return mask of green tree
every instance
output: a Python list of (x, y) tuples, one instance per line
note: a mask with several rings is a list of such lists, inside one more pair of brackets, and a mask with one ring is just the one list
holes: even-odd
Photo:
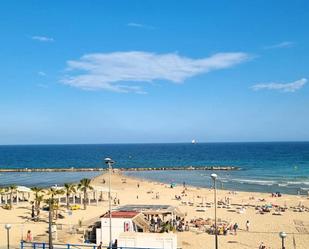
[(84, 197), (84, 208), (86, 211), (87, 205), (87, 201), (88, 197), (87, 192), (88, 190), (92, 190), (94, 188), (91, 185), (91, 179), (86, 178), (82, 178), (84, 179), (81, 179), (79, 184), (78, 185), (78, 189), (82, 191), (83, 191)]
[(31, 189), (34, 193), (34, 203), (37, 216), (38, 218), (40, 213), (40, 209), (41, 201), (42, 203), (44, 197), (43, 192), (44, 194), (43, 188), (37, 187), (32, 187)]
[(17, 187), (16, 185), (12, 185), (8, 187), (8, 191), (10, 195), (10, 203), (9, 208), (12, 209), (13, 205), (13, 194), (17, 192)]
[(64, 185), (64, 189), (66, 196), (66, 200), (67, 204), (66, 202), (67, 209), (69, 209), (69, 198), (72, 193), (76, 193), (76, 186), (74, 184), (66, 183)]
[[(55, 214), (57, 219), (58, 214), (58, 210), (59, 206), (58, 200), (57, 200), (54, 198), (58, 195), (61, 195), (65, 193), (66, 192), (62, 189), (60, 189), (52, 187), (47, 190), (47, 195), (50, 196), (47, 200), (49, 204), (49, 208), (53, 218), (54, 214)], [(57, 212), (55, 213), (54, 213), (54, 209)]]
[(48, 229), (49, 237), (49, 248), (53, 249), (52, 232), (52, 227), (54, 212), (55, 207), (57, 211), (58, 207), (58, 204), (55, 198), (55, 196), (65, 193), (64, 192), (62, 189), (58, 189), (52, 187), (47, 190), (47, 195), (50, 197), (44, 201), (49, 204), (49, 225)]
[(6, 188), (0, 187), (0, 198), (2, 198), (2, 195), (6, 194), (7, 190)]

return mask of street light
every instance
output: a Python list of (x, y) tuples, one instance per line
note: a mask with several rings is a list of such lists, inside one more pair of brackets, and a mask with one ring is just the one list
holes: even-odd
[(217, 205), (216, 188), (216, 184), (217, 174), (213, 173), (212, 175), (211, 173), (211, 177), (213, 180), (214, 196), (215, 213), (215, 249), (218, 249), (218, 245), (217, 228)]
[(112, 221), (111, 204), (111, 178), (112, 164), (114, 164), (114, 161), (110, 158), (105, 158), (105, 162), (108, 166), (109, 174), (109, 248), (112, 248)]
[(279, 236), (282, 240), (282, 249), (285, 249), (284, 240), (287, 236), (288, 235), (284, 232), (280, 232), (279, 235)]
[(9, 238), (9, 231), (11, 228), (11, 224), (5, 224), (5, 228), (7, 231), (7, 249), (11, 248), (10, 247)]

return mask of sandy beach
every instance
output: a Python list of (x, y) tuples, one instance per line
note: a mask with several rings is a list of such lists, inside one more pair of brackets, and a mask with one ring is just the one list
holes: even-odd
[[(228, 198), (229, 202), (228, 207), (224, 205), (218, 205), (217, 217), (232, 224), (236, 223), (240, 226), (237, 234), (219, 235), (219, 248), (258, 248), (262, 241), (269, 248), (280, 248), (281, 240), (278, 235), (281, 230), (287, 232), (286, 248), (308, 249), (309, 237), (309, 211), (297, 212), (293, 207), (303, 206), (309, 209), (309, 200), (306, 196), (286, 195), (279, 197), (272, 197), (270, 193), (233, 192), (226, 190), (217, 190), (218, 201), (225, 202)], [(131, 204), (167, 204), (176, 206), (186, 215), (184, 220), (189, 221), (200, 218), (206, 219), (214, 217), (213, 198), (213, 190), (209, 189), (186, 186), (186, 191), (182, 194), (184, 187), (179, 185), (172, 188), (166, 184), (128, 177), (116, 172), (112, 177), (112, 189), (120, 200), (120, 205)], [(0, 248), (4, 248), (6, 244), (4, 224), (8, 223), (12, 224), (11, 234), (11, 243), (17, 248), (20, 240), (25, 238), (27, 231), (31, 230), (35, 241), (47, 241), (46, 231), (48, 230), (48, 211), (41, 211), (40, 221), (36, 222), (31, 221), (31, 205), (28, 201), (14, 206), (12, 210), (0, 209), (0, 221), (1, 225), (0, 232)], [(82, 243), (82, 233), (73, 235), (68, 232), (72, 226), (82, 223), (81, 231), (100, 219), (98, 217), (106, 212), (108, 208), (108, 203), (106, 199), (97, 206), (93, 205), (88, 206), (86, 210), (79, 210), (73, 211), (72, 216), (68, 214), (64, 205), (60, 209), (60, 213), (64, 215), (63, 219), (56, 220), (58, 227), (58, 243)], [(190, 231), (177, 232), (178, 240), (178, 247), (185, 248), (214, 248), (214, 237), (190, 223)], [(274, 215), (275, 207), (268, 213), (260, 214), (254, 206), (269, 205), (287, 207), (287, 210), (279, 215)], [(108, 177), (104, 174), (92, 179), (92, 185), (107, 187)], [(210, 206), (201, 212), (199, 205), (206, 203)], [(250, 221), (249, 231), (246, 230), (246, 221)], [(181, 200), (176, 200), (174, 196), (181, 196)]]

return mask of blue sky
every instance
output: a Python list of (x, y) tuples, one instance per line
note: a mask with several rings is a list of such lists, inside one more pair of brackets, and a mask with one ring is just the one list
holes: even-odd
[(90, 143), (187, 142), (194, 138), (202, 142), (245, 141), (300, 141), (309, 140), (309, 72), (308, 68), (309, 62), (309, 1), (304, 1), (107, 1), (10, 1), (0, 2), (0, 25), (1, 35), (0, 58), (0, 144)]

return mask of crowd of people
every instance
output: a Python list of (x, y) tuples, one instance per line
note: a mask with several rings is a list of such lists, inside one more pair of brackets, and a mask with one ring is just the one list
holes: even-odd
[(181, 217), (176, 216), (176, 218), (168, 220), (169, 221), (163, 221), (159, 215), (153, 215), (150, 220), (150, 231), (153, 232), (166, 232), (174, 230), (175, 231), (181, 232), (185, 231), (189, 231), (189, 225), (188, 221), (185, 222), (184, 218), (179, 218)]

